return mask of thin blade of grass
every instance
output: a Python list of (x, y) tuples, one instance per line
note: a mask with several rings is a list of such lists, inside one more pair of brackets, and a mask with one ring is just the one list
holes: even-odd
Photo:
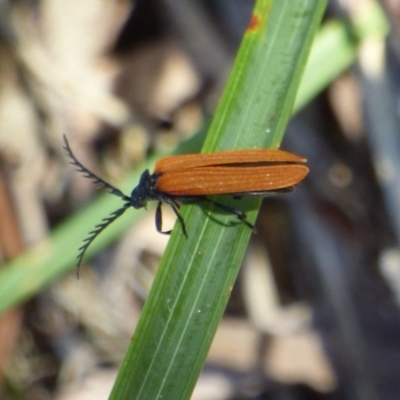
[[(219, 213), (217, 209), (188, 206), (182, 208), (182, 215), (187, 224), (189, 239), (184, 238), (179, 229), (174, 229), (137, 327), (111, 395), (111, 399), (149, 398), (154, 399), (186, 399), (190, 397), (207, 355), (209, 347), (223, 313), (242, 261), (251, 232), (248, 228), (232, 220), (232, 216)], [(327, 2), (318, 0), (276, 1), (258, 0), (251, 21), (245, 35), (228, 82), (203, 147), (206, 152), (225, 149), (259, 147), (278, 147), (291, 114), (297, 90), (313, 38), (319, 26)], [(248, 199), (235, 203), (235, 207), (246, 210), (250, 221), (254, 223), (258, 210), (259, 200)]]

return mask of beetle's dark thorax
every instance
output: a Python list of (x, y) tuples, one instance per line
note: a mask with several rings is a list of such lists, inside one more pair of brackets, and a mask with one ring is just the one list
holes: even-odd
[(156, 186), (159, 175), (154, 173), (150, 174), (149, 170), (145, 170), (140, 177), (139, 184), (132, 190), (130, 198), (130, 202), (133, 207), (137, 209), (140, 208), (145, 207), (148, 201), (156, 200), (160, 200), (164, 197), (161, 192), (157, 191)]

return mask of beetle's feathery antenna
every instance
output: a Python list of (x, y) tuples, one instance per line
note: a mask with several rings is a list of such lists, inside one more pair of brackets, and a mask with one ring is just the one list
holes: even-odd
[(112, 185), (102, 179), (93, 173), (85, 167), (77, 160), (70, 147), (67, 139), (65, 134), (63, 135), (64, 143), (65, 143), (64, 148), (71, 160), (70, 163), (76, 167), (79, 172), (81, 172), (84, 177), (91, 179), (94, 183), (98, 185), (102, 188), (107, 190), (111, 193), (121, 198), (125, 201), (129, 202), (131, 199), (118, 189)]
[(123, 207), (115, 211), (107, 217), (102, 219), (102, 222), (95, 226), (95, 229), (89, 232), (89, 236), (83, 241), (83, 245), (79, 249), (79, 253), (77, 257), (77, 278), (79, 279), (80, 268), (82, 261), (84, 255), (87, 249), (94, 239), (109, 225), (113, 222), (125, 212), (131, 205), (130, 203), (126, 203)]
[(77, 257), (77, 278), (79, 278), (80, 267), (85, 253), (91, 243), (104, 229), (124, 213), (131, 205), (130, 198), (119, 190), (93, 173), (85, 167), (77, 160), (72, 151), (65, 135), (64, 136), (64, 148), (71, 160), (70, 163), (76, 167), (78, 171), (82, 173), (84, 177), (91, 179), (94, 183), (99, 185), (100, 187), (121, 198), (126, 202), (124, 206), (110, 214), (110, 216), (103, 218), (101, 222), (90, 232), (88, 237), (84, 239), (83, 244), (79, 249), (79, 253)]

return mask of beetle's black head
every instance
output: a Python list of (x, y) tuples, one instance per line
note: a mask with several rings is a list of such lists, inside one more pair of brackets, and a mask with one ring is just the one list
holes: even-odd
[(152, 177), (152, 176), (148, 170), (145, 170), (142, 174), (140, 178), (139, 184), (132, 190), (130, 198), (130, 204), (136, 209), (138, 209), (146, 206), (146, 205), (149, 200), (153, 200), (154, 183)]

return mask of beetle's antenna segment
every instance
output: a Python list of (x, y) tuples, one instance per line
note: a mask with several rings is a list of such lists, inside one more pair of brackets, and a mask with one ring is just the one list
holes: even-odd
[(119, 209), (110, 214), (110, 216), (103, 218), (101, 222), (90, 232), (88, 237), (84, 239), (83, 244), (79, 249), (79, 253), (77, 257), (77, 278), (79, 278), (80, 267), (85, 253), (89, 246), (98, 235), (107, 227), (125, 212), (128, 208), (132, 206), (130, 202), (130, 197), (127, 196), (117, 188), (100, 178), (85, 167), (78, 161), (69, 145), (66, 135), (62, 135), (65, 143), (64, 148), (71, 160), (70, 164), (74, 165), (78, 171), (82, 173), (84, 177), (91, 179), (94, 183), (107, 190), (111, 193), (123, 199), (126, 203)]
[(115, 211), (107, 217), (102, 219), (102, 222), (95, 226), (95, 229), (90, 232), (88, 238), (84, 239), (83, 244), (79, 249), (79, 253), (77, 257), (77, 277), (79, 280), (80, 265), (81, 267), (82, 260), (87, 249), (96, 237), (107, 227), (124, 213), (131, 205), (130, 203), (126, 203), (123, 207)]
[(102, 188), (109, 191), (110, 193), (115, 195), (123, 199), (124, 201), (129, 202), (131, 199), (118, 189), (112, 185), (102, 179), (93, 173), (81, 164), (77, 159), (73, 153), (69, 145), (66, 135), (63, 135), (64, 143), (65, 143), (64, 148), (71, 160), (70, 164), (74, 165), (79, 172), (81, 172), (84, 177), (91, 179), (94, 183), (98, 185)]

